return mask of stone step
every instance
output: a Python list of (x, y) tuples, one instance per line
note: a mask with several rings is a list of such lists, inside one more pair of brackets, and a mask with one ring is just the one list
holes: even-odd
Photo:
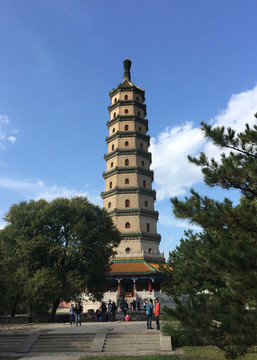
[(50, 353), (55, 352), (53, 353), (62, 352), (89, 352), (96, 334), (42, 334), (37, 340), (34, 344), (30, 350), (30, 353)]
[(0, 335), (0, 352), (15, 352), (19, 349), (26, 339), (27, 337), (27, 335)]
[(112, 333), (107, 335), (103, 348), (103, 352), (122, 352), (141, 351), (156, 351), (160, 350), (160, 338), (159, 334), (153, 334), (149, 333), (149, 335), (145, 333), (129, 334), (116, 333)]

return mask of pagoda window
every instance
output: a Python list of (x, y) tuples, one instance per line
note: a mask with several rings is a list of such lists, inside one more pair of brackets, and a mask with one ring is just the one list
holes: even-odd
[(125, 114), (128, 114), (128, 109), (125, 109)]
[(111, 208), (111, 202), (109, 202), (108, 205), (108, 209)]
[(145, 207), (148, 207), (148, 201), (145, 201)]
[(131, 223), (127, 222), (126, 221), (125, 228), (130, 228), (130, 224)]
[(150, 254), (152, 253), (152, 249), (150, 247), (148, 250), (149, 255)]
[(128, 95), (125, 95), (124, 98), (126, 100), (128, 100)]
[(113, 163), (112, 161), (111, 163), (111, 168), (112, 168), (114, 164)]
[(110, 182), (109, 185), (109, 189), (112, 189), (112, 182)]
[(145, 165), (144, 161), (142, 161), (141, 164), (143, 167)]
[(113, 117), (116, 118), (116, 112), (114, 112)]
[(125, 206), (126, 208), (130, 207), (130, 201), (131, 200), (127, 199), (125, 201)]
[(138, 111), (138, 117), (140, 117), (140, 111)]
[(125, 250), (126, 255), (127, 254), (130, 254), (131, 250), (128, 246)]
[(129, 159), (125, 159), (125, 166), (129, 166)]
[(111, 148), (112, 150), (113, 152), (114, 150), (114, 143)]
[(125, 184), (129, 184), (129, 179), (127, 177), (125, 180)]
[(125, 143), (125, 146), (129, 146), (129, 142), (127, 140)]
[(116, 99), (115, 97), (114, 102), (117, 102), (117, 98)]
[(114, 133), (115, 132), (115, 128), (113, 128), (112, 132)]
[(146, 227), (147, 232), (150, 232), (150, 224), (148, 223), (147, 222)]
[(128, 131), (129, 129), (129, 127), (126, 123), (125, 127), (125, 131)]
[(144, 189), (146, 186), (146, 182), (147, 181), (143, 180), (143, 185)]
[(140, 143), (140, 149), (143, 149), (143, 143)]
[(141, 133), (142, 129), (141, 126), (139, 126), (139, 130)]
[(139, 101), (139, 97), (137, 95), (136, 100)]

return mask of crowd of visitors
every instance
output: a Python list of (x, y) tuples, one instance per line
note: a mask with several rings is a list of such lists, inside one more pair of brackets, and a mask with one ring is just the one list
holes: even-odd
[[(160, 303), (157, 297), (155, 300), (155, 307), (151, 298), (147, 303), (146, 299), (143, 303), (143, 308), (146, 314), (147, 325), (147, 329), (152, 329), (152, 321), (153, 313), (155, 316), (156, 326), (156, 330), (160, 330), (159, 318), (160, 314)], [(104, 303), (106, 302), (102, 302), (100, 307), (94, 313), (97, 322), (115, 321), (116, 317), (117, 307), (114, 301), (109, 300), (108, 306)], [(137, 310), (140, 311), (140, 302), (138, 299), (137, 303), (134, 299), (130, 304), (130, 310), (128, 314), (129, 307), (126, 299), (123, 298), (121, 303), (120, 308), (123, 313), (125, 321), (132, 321), (132, 310), (135, 311)], [(70, 326), (74, 325), (78, 326), (79, 323), (81, 327), (81, 316), (83, 313), (83, 308), (78, 301), (75, 306), (71, 303), (70, 310)]]

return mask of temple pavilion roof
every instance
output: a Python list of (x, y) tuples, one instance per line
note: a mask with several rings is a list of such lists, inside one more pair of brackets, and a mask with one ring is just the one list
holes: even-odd
[(159, 267), (160, 263), (155, 263), (151, 262), (151, 263), (144, 260), (136, 260), (130, 259), (132, 260), (116, 260), (111, 263), (110, 270), (110, 275), (131, 275), (135, 274), (139, 275), (140, 274), (144, 275), (149, 274), (155, 274), (160, 272)]

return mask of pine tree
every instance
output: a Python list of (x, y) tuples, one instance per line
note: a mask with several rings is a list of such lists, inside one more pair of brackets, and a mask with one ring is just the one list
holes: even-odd
[(210, 342), (225, 350), (228, 358), (234, 359), (245, 354), (251, 345), (256, 344), (257, 322), (257, 183), (257, 125), (252, 128), (247, 124), (244, 132), (238, 134), (230, 128), (218, 127), (214, 128), (202, 122), (202, 129), (204, 134), (212, 143), (221, 148), (230, 150), (228, 154), (222, 153), (220, 163), (214, 159), (210, 159), (202, 152), (198, 158), (188, 157), (189, 161), (201, 167), (205, 183), (212, 187), (219, 187), (239, 190), (241, 196), (236, 206), (226, 197), (221, 203), (207, 197), (202, 197), (192, 189), (191, 196), (180, 202), (176, 197), (171, 199), (174, 213), (177, 217), (187, 219), (192, 223), (200, 226), (202, 230), (200, 234), (186, 233), (186, 239), (182, 239), (180, 244), (170, 255), (168, 262), (171, 268), (164, 271), (165, 287), (168, 293), (178, 295), (185, 293), (189, 294), (190, 301), (187, 306), (183, 306), (177, 299), (178, 305), (175, 311), (171, 311), (172, 315), (191, 330), (199, 331)]

